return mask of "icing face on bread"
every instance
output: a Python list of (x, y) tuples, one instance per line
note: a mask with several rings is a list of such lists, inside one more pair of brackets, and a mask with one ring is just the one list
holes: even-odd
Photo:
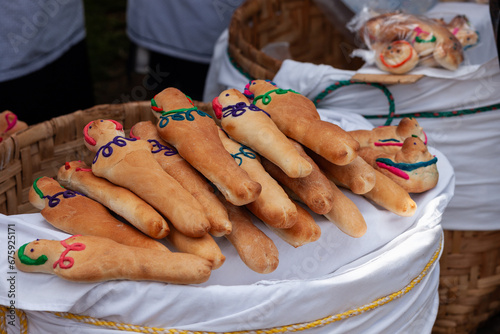
[(97, 141), (100, 139), (107, 142), (111, 138), (118, 136), (124, 136), (123, 127), (121, 124), (116, 121), (112, 120), (107, 120), (99, 119), (94, 121), (89, 122), (85, 127), (83, 131), (84, 135), (85, 144), (90, 151), (96, 152)]
[(414, 47), (408, 42), (404, 40), (400, 40), (392, 42), (381, 50), (376, 59), (376, 63), (378, 67), (388, 72), (396, 74), (402, 74), (411, 71), (418, 63), (419, 59), (418, 54)]
[(6, 111), (0, 113), (0, 142), (7, 138), (14, 133), (28, 127), (26, 123), (18, 120), (17, 115), (7, 109)]

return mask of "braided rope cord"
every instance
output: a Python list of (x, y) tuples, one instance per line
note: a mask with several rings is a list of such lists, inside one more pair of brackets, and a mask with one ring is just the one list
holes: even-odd
[(139, 326), (108, 321), (91, 317), (68, 313), (50, 312), (59, 317), (83, 323), (131, 332), (159, 334), (264, 334), (285, 333), (302, 331), (308, 329), (320, 327), (359, 315), (382, 306), (402, 297), (408, 293), (420, 283), (424, 279), (438, 259), (442, 248), (443, 240), (441, 239), (439, 245), (422, 271), (405, 286), (398, 291), (357, 308), (309, 322), (301, 323), (266, 329), (245, 331), (223, 332), (217, 332), (195, 331)]
[(365, 85), (372, 86), (379, 89), (383, 92), (387, 99), (389, 104), (389, 115), (387, 116), (387, 120), (385, 125), (390, 125), (395, 115), (395, 107), (394, 98), (392, 94), (386, 86), (382, 84), (378, 83), (373, 83), (357, 81), (349, 80), (341, 80), (343, 81), (338, 81), (329, 86), (315, 97), (313, 100), (312, 100), (316, 107), (320, 101), (326, 97), (326, 96), (339, 88), (347, 86), (361, 84)]
[[(7, 313), (10, 313), (11, 310), (5, 306), (4, 305), (0, 305), (0, 334), (6, 334), (8, 333), (7, 328)], [(25, 312), (19, 309), (16, 309), (15, 312), (20, 324), (20, 334), (27, 334), (28, 332), (28, 324), (27, 317)]]
[(7, 334), (6, 323), (6, 307), (2, 305), (0, 307), (0, 334)]
[(312, 101), (316, 105), (329, 94), (341, 87), (343, 87), (358, 84), (362, 84), (375, 87), (381, 90), (388, 99), (389, 107), (389, 113), (380, 115), (364, 115), (362, 116), (368, 119), (380, 119), (385, 118), (387, 119), (384, 125), (391, 125), (393, 119), (398, 118), (412, 117), (419, 118), (439, 118), (450, 117), (473, 114), (483, 112), (500, 109), (500, 104), (495, 104), (483, 107), (437, 112), (419, 112), (400, 114), (395, 114), (395, 105), (393, 95), (385, 85), (377, 83), (373, 83), (349, 80), (344, 80), (342, 81), (338, 81), (329, 86), (315, 97)]

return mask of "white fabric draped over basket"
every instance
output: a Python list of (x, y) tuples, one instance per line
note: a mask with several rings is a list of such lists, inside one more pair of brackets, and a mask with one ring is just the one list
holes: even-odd
[[(27, 315), (28, 333), (111, 333), (126, 332), (136, 329), (147, 333), (226, 332), (251, 333), (258, 330), (271, 333), (278, 329), (282, 332), (325, 333), (429, 333), (435, 320), (438, 306), (439, 258), (442, 246), (441, 217), (453, 193), (454, 175), (449, 161), (439, 151), (433, 150), (437, 157), (441, 176), (436, 188), (414, 197), (419, 209), (413, 217), (402, 218), (376, 206), (359, 196), (346, 192), (360, 208), (368, 225), (367, 233), (359, 239), (348, 237), (322, 216), (315, 216), (323, 234), (318, 241), (295, 249), (277, 237), (260, 223), (255, 221), (277, 245), (280, 255), (280, 264), (276, 271), (266, 275), (258, 274), (246, 268), (229, 242), (223, 238), (216, 240), (227, 259), (222, 267), (214, 271), (208, 282), (195, 286), (187, 286), (148, 282), (113, 281), (95, 284), (70, 282), (53, 275), (25, 273), (9, 267), (8, 261), (0, 261), (0, 267), (4, 277), (0, 282), (0, 304), (9, 307), (12, 303), (17, 311), (13, 325), (4, 323), (8, 333), (20, 333), (23, 325), (21, 315)], [(49, 225), (39, 213), (9, 216), (0, 215), (1, 238), (6, 241), (13, 234), (17, 248), (37, 238), (62, 240), (70, 236)], [(15, 280), (14, 296), (9, 297), (8, 292), (12, 287), (8, 278)], [(353, 127), (352, 120), (343, 122)], [(8, 316), (11, 310), (3, 308)]]
[[(468, 115), (438, 118), (416, 118), (428, 136), (429, 144), (446, 155), (455, 170), (456, 180), (455, 195), (448, 207), (442, 221), (443, 228), (449, 230), (496, 230), (500, 228), (500, 174), (496, 171), (500, 165), (500, 110), (494, 110)], [(413, 116), (413, 113), (450, 111), (486, 107), (500, 103), (500, 70), (488, 5), (461, 2), (453, 3), (439, 3), (429, 12), (429, 16), (450, 18), (454, 15), (465, 14), (481, 36), (479, 44), (465, 51), (465, 60), (457, 72), (453, 72), (442, 69), (419, 67), (409, 74), (426, 74), (422, 79), (412, 84), (386, 86), (394, 98), (395, 114)], [(328, 66), (285, 60), (273, 81), (282, 88), (295, 90), (313, 100), (328, 87), (336, 82), (348, 80), (356, 73), (383, 73), (373, 66), (366, 66), (356, 71), (341, 70)], [(358, 84), (337, 89), (318, 102), (319, 111), (323, 119), (328, 120), (338, 113), (342, 115), (389, 115), (388, 99), (380, 90), (371, 86)], [(242, 89), (249, 80), (231, 64), (227, 55), (227, 34), (223, 34), (219, 39), (207, 81), (204, 98), (208, 101), (228, 87)], [(371, 119), (366, 129), (384, 124), (387, 118)], [(401, 118), (394, 118), (391, 125), (397, 125)]]

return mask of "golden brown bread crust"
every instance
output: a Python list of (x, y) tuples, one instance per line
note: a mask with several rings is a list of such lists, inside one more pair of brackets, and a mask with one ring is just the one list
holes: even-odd
[(375, 185), (375, 180), (376, 180), (374, 168), (359, 156), (355, 158), (352, 162), (346, 165), (342, 166), (335, 165), (313, 152), (308, 152), (309, 154), (318, 165), (320, 169), (324, 172), (328, 179), (338, 185), (349, 189), (356, 194), (363, 194), (371, 190)]
[(236, 141), (252, 149), (281, 168), (289, 177), (295, 178), (304, 177), (310, 174), (312, 170), (310, 163), (301, 156), (283, 133), (278, 128), (269, 115), (254, 105), (249, 103), (248, 99), (240, 92), (235, 89), (224, 90), (213, 102), (214, 107), (221, 121), (221, 125), (228, 135)]
[(319, 239), (321, 235), (321, 230), (319, 226), (315, 221), (311, 214), (305, 209), (298, 204), (299, 203), (293, 202), (296, 206), (298, 214), (297, 222), (293, 226), (289, 228), (277, 228), (267, 225), (270, 229), (272, 231), (283, 240), (289, 244), (296, 248), (315, 241)]
[(359, 142), (360, 147), (368, 147), (389, 153), (395, 153), (399, 151), (405, 139), (409, 137), (416, 136), (420, 138), (425, 143), (428, 141), (424, 131), (415, 118), (403, 118), (398, 125), (376, 127), (371, 130), (359, 130), (349, 131), (352, 137)]
[(16, 114), (9, 110), (6, 110), (0, 113), (0, 142), (1, 142), (15, 133), (22, 130), (28, 128), (28, 124), (18, 119)]
[(310, 175), (300, 178), (290, 178), (279, 168), (275, 164), (264, 158), (261, 159), (262, 164), (267, 172), (282, 185), (284, 185), (300, 198), (300, 201), (305, 204), (314, 212), (318, 214), (324, 214), (330, 211), (333, 205), (334, 197), (329, 181), (317, 165), (305, 151), (301, 145), (290, 138), (290, 141), (301, 155), (305, 159), (310, 163), (313, 169)]
[(206, 234), (211, 226), (201, 206), (197, 200), (161, 167), (151, 153), (151, 144), (146, 141), (125, 138), (120, 124), (113, 121), (97, 120), (89, 123), (85, 130), (86, 147), (97, 153), (92, 164), (92, 172), (97, 176), (102, 177), (117, 185), (127, 188), (143, 199), (161, 213), (179, 230), (186, 235), (196, 237)]
[(407, 217), (412, 216), (416, 211), (417, 205), (410, 196), (402, 187), (380, 172), (376, 170), (376, 180), (374, 188), (367, 193), (363, 194), (363, 196), (384, 208), (400, 216)]
[(57, 177), (58, 182), (64, 187), (79, 192), (100, 203), (122, 217), (141, 231), (152, 238), (161, 239), (165, 237), (169, 232), (169, 228), (165, 219), (153, 208), (147, 203), (129, 190), (114, 184), (103, 178), (95, 176), (88, 165), (81, 161), (72, 161), (67, 163), (59, 169)]
[(212, 236), (209, 234), (196, 238), (187, 236), (177, 230), (174, 226), (170, 226), (170, 232), (167, 238), (176, 249), (181, 252), (195, 255), (208, 260), (211, 264), (213, 270), (217, 269), (222, 266), (225, 261), (225, 257), (222, 253), (219, 247)]
[(273, 272), (278, 267), (279, 261), (279, 252), (273, 241), (263, 232), (253, 224), (251, 216), (245, 207), (236, 206), (228, 202), (220, 196), (221, 200), (228, 210), (229, 216), (233, 226), (232, 232), (225, 236), (235, 248), (242, 261), (252, 270), (258, 273), (265, 274)]
[(262, 190), (258, 198), (253, 202), (246, 205), (249, 210), (262, 221), (271, 226), (279, 228), (287, 228), (291, 227), (296, 223), (298, 216), (296, 207), (282, 188), (265, 170), (261, 164), (258, 156), (247, 148), (245, 154), (241, 154), (246, 150), (241, 144), (234, 141), (228, 137), (223, 130), (219, 131), (221, 141), (228, 152), (236, 157), (241, 161), (240, 167), (246, 171), (251, 178), (261, 184)]
[(16, 265), (19, 270), (26, 272), (36, 272), (54, 274), (66, 280), (78, 282), (100, 282), (114, 280), (155, 281), (178, 284), (198, 284), (207, 281), (210, 276), (211, 270), (209, 261), (191, 254), (166, 252), (159, 252), (155, 250), (124, 245), (107, 238), (92, 236), (74, 236), (61, 241), (44, 239), (33, 241), (21, 247), (15, 254)]
[[(109, 238), (117, 242), (132, 246), (150, 248), (155, 250), (170, 251), (163, 244), (145, 235), (133, 227), (120, 221), (111, 215), (107, 209), (101, 204), (83, 195), (76, 194), (63, 188), (56, 180), (47, 177), (43, 177), (38, 179), (30, 189), (29, 194), (29, 201), (36, 207), (41, 210), (42, 216), (53, 226), (67, 233), (72, 234), (92, 235), (96, 236)], [(54, 206), (53, 204), (59, 202)]]
[(204, 177), (176, 152), (176, 150), (167, 143), (159, 136), (155, 125), (149, 121), (144, 121), (134, 125), (131, 132), (134, 136), (154, 143), (153, 148), (153, 155), (162, 168), (194, 196), (204, 209), (211, 226), (209, 232), (214, 236), (220, 237), (231, 232), (231, 223), (226, 209), (217, 197), (213, 188)]
[[(253, 93), (255, 99), (253, 103), (258, 107), (270, 114), (272, 119), (280, 130), (287, 136), (293, 139), (329, 160), (333, 163), (340, 165), (344, 165), (352, 161), (357, 155), (359, 144), (345, 131), (337, 125), (321, 120), (314, 104), (308, 98), (295, 92), (290, 92), (283, 94), (277, 94), (273, 93), (277, 88), (268, 82), (261, 80), (253, 80), (247, 87), (250, 92)], [(268, 96), (272, 99), (270, 101), (264, 96)], [(263, 95), (265, 98), (258, 98)]]
[[(245, 171), (239, 167), (224, 148), (218, 136), (218, 128), (214, 121), (207, 115), (196, 110), (191, 112), (189, 118), (182, 116), (183, 120), (172, 120), (169, 115), (162, 116), (159, 112), (154, 113), (159, 119), (157, 126), (158, 132), (163, 139), (175, 147), (181, 156), (215, 185), (224, 195), (227, 200), (236, 205), (244, 205), (254, 201), (259, 196), (261, 189), (260, 185), (251, 179)], [(155, 96), (154, 101), (163, 112), (168, 112), (185, 108), (195, 108), (182, 92), (174, 88), (168, 88)]]
[(327, 219), (335, 224), (341, 231), (350, 236), (356, 238), (362, 237), (366, 232), (367, 226), (363, 216), (358, 208), (353, 201), (348, 198), (333, 182), (330, 183), (335, 195), (334, 205), (331, 211), (324, 215)]

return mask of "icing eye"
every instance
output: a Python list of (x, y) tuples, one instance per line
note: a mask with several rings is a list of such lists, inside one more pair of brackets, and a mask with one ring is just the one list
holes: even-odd
[(230, 94), (228, 93), (224, 96), (230, 96)]
[(33, 247), (30, 251), (30, 252), (34, 252), (34, 251)]

